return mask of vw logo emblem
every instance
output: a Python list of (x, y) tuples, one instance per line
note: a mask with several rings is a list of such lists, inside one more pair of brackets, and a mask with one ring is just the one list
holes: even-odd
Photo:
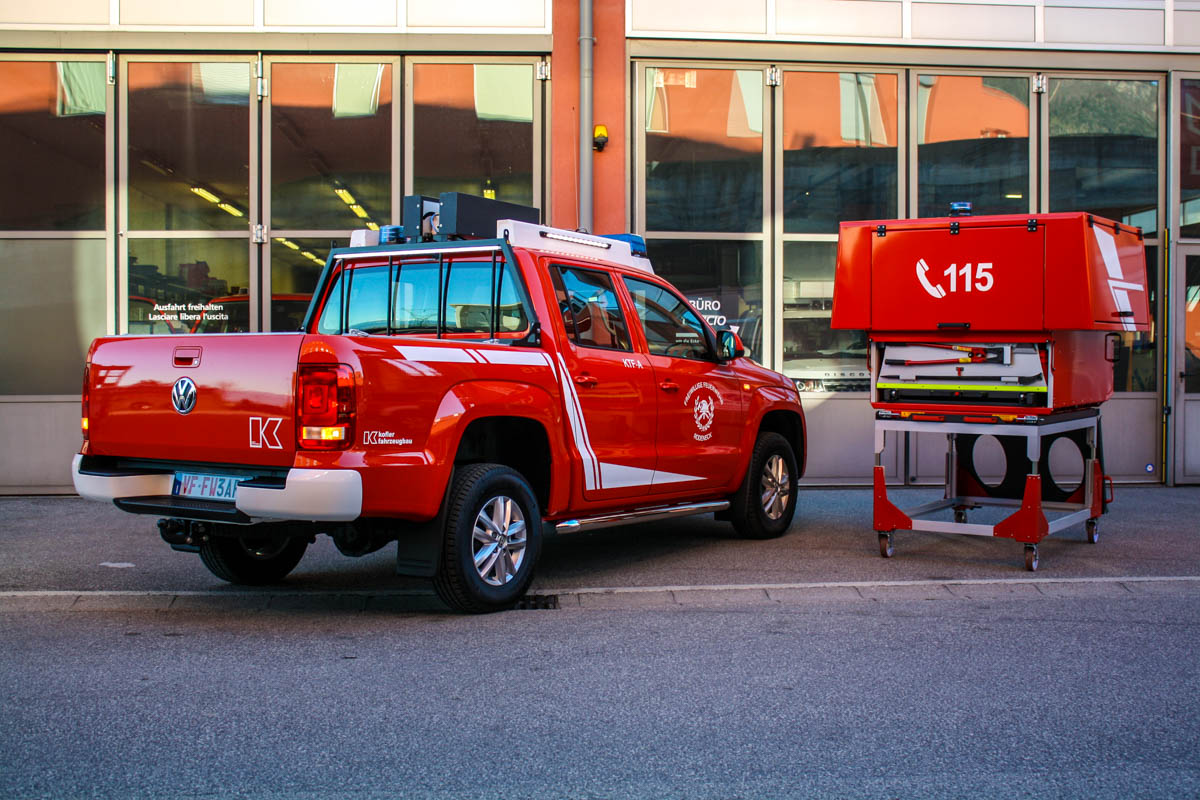
[(197, 397), (197, 388), (193, 380), (187, 377), (183, 377), (176, 381), (171, 392), (172, 403), (176, 411), (181, 414), (187, 414), (195, 408)]

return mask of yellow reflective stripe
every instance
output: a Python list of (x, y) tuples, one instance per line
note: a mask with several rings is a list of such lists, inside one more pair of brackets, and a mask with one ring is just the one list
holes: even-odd
[(956, 391), (997, 391), (1020, 392), (1047, 392), (1047, 386), (1018, 386), (994, 384), (990, 385), (942, 384), (894, 383), (877, 383), (876, 388), (897, 389), (951, 390)]

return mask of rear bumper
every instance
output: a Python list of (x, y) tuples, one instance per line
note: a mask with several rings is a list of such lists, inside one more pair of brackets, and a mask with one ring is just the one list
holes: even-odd
[[(234, 506), (240, 515), (229, 517), (230, 521), (287, 520), (304, 521), (353, 521), (362, 514), (362, 478), (357, 471), (341, 469), (290, 469), (282, 486), (240, 485)], [(76, 454), (73, 459), (72, 473), (75, 489), (84, 498), (108, 502), (120, 500), (133, 501), (117, 504), (131, 512), (183, 518), (215, 519), (210, 512), (201, 511), (198, 504), (194, 515), (171, 494), (174, 478), (173, 472), (153, 472), (141, 473), (124, 470), (81, 470), (83, 455)]]

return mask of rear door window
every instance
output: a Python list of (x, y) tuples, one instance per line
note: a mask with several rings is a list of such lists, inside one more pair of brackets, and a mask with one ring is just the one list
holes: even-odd
[(551, 271), (560, 310), (569, 340), (580, 346), (631, 351), (631, 342), (627, 325), (614, 288), (612, 278), (608, 273), (600, 270), (555, 265)]

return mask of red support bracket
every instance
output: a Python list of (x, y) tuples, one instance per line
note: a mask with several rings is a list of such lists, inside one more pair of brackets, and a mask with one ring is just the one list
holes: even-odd
[(888, 500), (884, 467), (876, 465), (874, 469), (873, 477), (874, 487), (874, 529), (878, 531), (907, 530), (912, 530), (912, 519)]
[(1024, 491), (1022, 506), (1015, 512), (994, 526), (994, 536), (1010, 538), (1020, 542), (1036, 544), (1049, 534), (1049, 525), (1041, 506), (1041, 479), (1039, 475), (1027, 475)]

